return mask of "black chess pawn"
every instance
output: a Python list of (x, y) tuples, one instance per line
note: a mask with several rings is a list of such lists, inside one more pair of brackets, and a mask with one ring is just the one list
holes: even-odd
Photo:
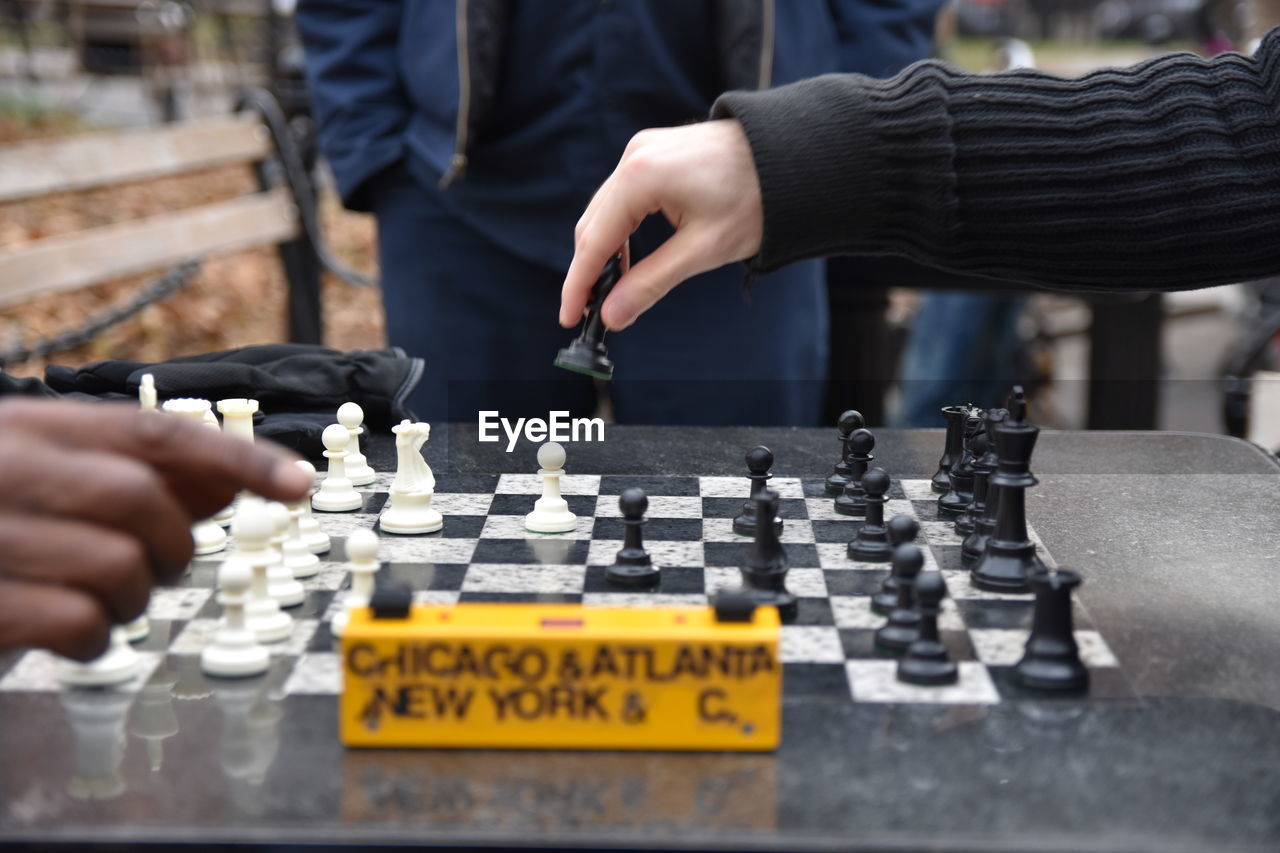
[(1062, 570), (1052, 572), (1046, 569), (1040, 569), (1031, 574), (1029, 582), (1036, 595), (1031, 633), (1025, 647), (1024, 655), (1014, 668), (1014, 678), (1025, 687), (1065, 692), (1086, 690), (1089, 683), (1089, 674), (1080, 657), (1073, 630), (1072, 592), (1082, 582), (1078, 573)]
[(875, 632), (875, 641), (878, 647), (892, 651), (906, 650), (919, 636), (921, 615), (915, 606), (914, 584), (924, 564), (924, 553), (913, 543), (906, 543), (893, 550), (893, 571), (899, 582), (896, 606), (889, 614), (887, 623)]
[[(756, 497), (766, 490), (768, 481), (772, 476), (771, 469), (774, 459), (770, 450), (764, 446), (756, 446), (746, 453), (746, 462), (748, 469), (748, 478), (751, 482), (749, 499), (745, 502), (738, 516), (733, 519), (732, 528), (735, 533), (745, 536), (754, 536), (756, 521)], [(783, 523), (781, 518), (776, 518), (774, 522), (777, 532), (781, 533)]]
[(624, 527), (624, 545), (617, 553), (614, 564), (608, 567), (605, 573), (607, 581), (613, 584), (626, 587), (651, 587), (657, 585), (660, 579), (660, 569), (652, 564), (651, 558), (644, 548), (643, 535), (644, 515), (648, 506), (647, 496), (641, 488), (631, 487), (622, 491), (618, 501)]
[(848, 456), (848, 441), (853, 431), (865, 427), (863, 415), (855, 410), (848, 410), (841, 415), (837, 424), (840, 443), (840, 460), (835, 464), (833, 474), (825, 481), (825, 491), (827, 495), (834, 496), (840, 495), (850, 480), (851, 472)]
[(906, 654), (898, 663), (897, 677), (900, 681), (921, 685), (942, 685), (955, 683), (959, 677), (956, 663), (950, 659), (946, 646), (941, 642), (938, 627), (938, 620), (941, 609), (941, 603), (946, 594), (945, 582), (939, 572), (931, 571), (920, 574), (916, 580), (914, 589), (917, 608), (920, 614), (919, 637), (908, 646)]
[(761, 606), (776, 606), (783, 622), (794, 621), (798, 614), (798, 601), (786, 588), (785, 582), (789, 566), (786, 555), (773, 522), (778, 509), (779, 498), (776, 492), (766, 489), (754, 498), (757, 523), (755, 536), (741, 570), (745, 585)]
[(869, 562), (886, 562), (891, 558), (892, 551), (884, 521), (884, 511), (887, 500), (885, 496), (890, 486), (890, 477), (882, 468), (872, 468), (862, 476), (861, 481), (865, 494), (865, 517), (854, 538), (847, 547), (847, 554), (851, 559)]
[[(962, 543), (961, 559), (963, 564), (970, 565), (979, 558), (985, 550), (988, 539), (994, 531), (998, 504), (998, 489), (989, 482), (998, 465), (998, 458), (994, 441), (995, 427), (1007, 417), (1008, 411), (1002, 408), (994, 408), (987, 411), (983, 433), (975, 440), (974, 482), (974, 500), (965, 517), (972, 519), (973, 526)], [(957, 533), (961, 522), (957, 519)]]
[(945, 493), (951, 486), (950, 470), (958, 462), (962, 452), (963, 434), (964, 425), (968, 410), (972, 408), (971, 404), (963, 406), (948, 406), (941, 409), (946, 425), (945, 444), (943, 453), (939, 460), (939, 467), (931, 479), (931, 485), (934, 492)]
[(988, 490), (994, 485), (999, 491), (995, 530), (989, 538), (985, 549), (971, 569), (971, 582), (980, 589), (1002, 592), (1016, 593), (1029, 591), (1028, 576), (1044, 567), (1027, 532), (1025, 510), (1025, 489), (1039, 483), (1029, 470), (1030, 459), (1040, 430), (1025, 421), (1025, 402), (1018, 387), (1011, 399), (1008, 418), (993, 427), (998, 459), (997, 469), (988, 482)]
[(972, 441), (982, 426), (982, 410), (974, 408), (969, 410), (963, 424), (961, 453), (959, 459), (952, 467), (950, 473), (950, 488), (938, 498), (937, 502), (939, 514), (945, 518), (953, 518), (965, 512), (973, 500), (974, 479)]
[[(894, 548), (902, 544), (913, 542), (919, 533), (919, 525), (915, 518), (904, 514), (899, 514), (890, 519), (886, 526), (890, 545)], [(898, 579), (891, 570), (882, 584), (879, 592), (872, 597), (871, 608), (873, 612), (887, 616), (896, 606), (898, 598)]]
[(874, 460), (873, 450), (875, 445), (875, 438), (872, 432), (864, 428), (859, 428), (852, 432), (847, 444), (848, 452), (846, 457), (850, 468), (850, 478), (841, 495), (834, 500), (834, 510), (839, 514), (858, 517), (863, 516), (866, 506), (865, 494), (861, 481), (862, 476), (867, 472), (870, 462)]
[(994, 468), (987, 469), (981, 463), (988, 451), (989, 443), (985, 432), (978, 432), (968, 444), (973, 457), (971, 464), (972, 475), (972, 500), (962, 513), (954, 521), (954, 531), (961, 536), (967, 536), (976, 530), (976, 520), (984, 509), (987, 489), (987, 481)]

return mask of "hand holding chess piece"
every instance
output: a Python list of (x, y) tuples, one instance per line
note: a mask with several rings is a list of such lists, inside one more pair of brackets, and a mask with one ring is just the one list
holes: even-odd
[(263, 442), (257, 446), (222, 435), (199, 422), (131, 406), (31, 399), (6, 399), (0, 403), (0, 469), (24, 488), (0, 490), (0, 552), (7, 556), (0, 566), (0, 649), (19, 646), (43, 647), (76, 660), (89, 661), (107, 649), (112, 624), (124, 624), (143, 614), (152, 585), (177, 579), (194, 551), (190, 529), (196, 520), (209, 517), (243, 488), (272, 499), (297, 500), (306, 492), (306, 478), (292, 463), (292, 456)]

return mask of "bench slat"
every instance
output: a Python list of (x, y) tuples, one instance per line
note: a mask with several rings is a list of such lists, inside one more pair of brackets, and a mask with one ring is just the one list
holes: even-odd
[(270, 150), (270, 138), (257, 115), (247, 114), (186, 122), (153, 129), (87, 134), (54, 141), (39, 141), (0, 147), (0, 202), (71, 190), (78, 190), (193, 171), (219, 165), (251, 162), (265, 158)]
[(287, 241), (298, 235), (297, 213), (285, 188), (189, 209), (45, 239), (8, 250), (0, 250), (0, 307), (48, 293), (69, 290), (124, 276), (162, 269), (193, 257), (209, 255)]

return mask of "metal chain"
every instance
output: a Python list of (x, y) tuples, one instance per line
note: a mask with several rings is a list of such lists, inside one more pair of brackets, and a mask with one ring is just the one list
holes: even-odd
[(72, 349), (88, 343), (102, 332), (134, 316), (147, 307), (158, 302), (188, 285), (202, 264), (201, 259), (194, 259), (175, 266), (148, 284), (128, 301), (97, 316), (92, 317), (79, 328), (46, 338), (29, 345), (17, 344), (0, 352), (0, 370), (11, 364), (23, 362), (35, 357), (45, 357), (53, 353)]

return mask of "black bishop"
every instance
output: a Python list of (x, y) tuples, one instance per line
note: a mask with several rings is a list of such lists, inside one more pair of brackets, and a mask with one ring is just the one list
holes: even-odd
[(974, 478), (972, 441), (982, 426), (982, 409), (971, 408), (967, 411), (962, 430), (962, 444), (960, 457), (952, 467), (950, 473), (950, 488), (937, 499), (938, 513), (945, 518), (954, 518), (967, 510), (973, 499)]
[[(985, 431), (975, 439), (974, 451), (977, 456), (974, 462), (974, 499), (965, 518), (972, 519), (972, 529), (968, 531), (962, 545), (961, 557), (963, 565), (969, 565), (978, 559), (986, 549), (986, 544), (995, 527), (999, 493), (996, 487), (990, 484), (991, 476), (995, 473), (998, 463), (994, 439), (996, 426), (1005, 420), (1009, 412), (1003, 408), (988, 409), (985, 421)], [(958, 534), (963, 529), (959, 518), (955, 524)]]
[(794, 621), (798, 614), (798, 601), (786, 588), (786, 578), (789, 567), (786, 555), (773, 522), (778, 510), (779, 498), (776, 492), (765, 489), (753, 499), (757, 521), (755, 536), (741, 570), (746, 588), (750, 590), (758, 604), (777, 606), (781, 620), (787, 622)]

